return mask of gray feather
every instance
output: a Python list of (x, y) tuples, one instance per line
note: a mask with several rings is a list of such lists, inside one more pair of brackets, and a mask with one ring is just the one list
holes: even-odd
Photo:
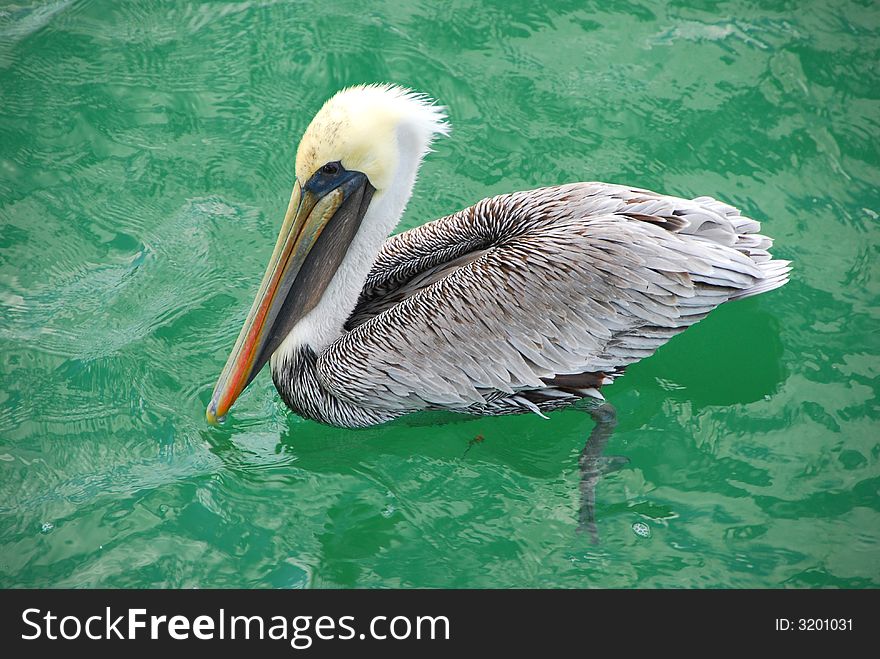
[[(464, 210), (387, 239), (376, 260), (343, 336), (311, 359), (303, 358), (297, 368), (312, 368), (311, 396), (332, 399), (336, 416), (318, 419), (339, 425), (365, 425), (419, 409), (442, 408), (471, 413), (491, 414), (553, 410), (585, 396), (602, 397), (598, 388), (619, 376), (627, 365), (642, 358), (727, 300), (758, 294), (785, 284), (790, 269), (787, 262), (771, 260), (767, 251), (772, 241), (757, 233), (761, 226), (726, 204), (707, 197), (687, 200), (604, 183), (579, 183), (493, 197)], [(581, 377), (581, 387), (564, 387), (565, 377)], [(290, 391), (285, 400), (299, 397)]]

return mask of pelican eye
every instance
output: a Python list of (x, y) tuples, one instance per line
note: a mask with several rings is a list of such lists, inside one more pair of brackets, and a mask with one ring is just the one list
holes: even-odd
[(339, 173), (340, 169), (340, 164), (337, 162), (330, 162), (321, 167), (320, 172), (323, 174), (333, 176)]

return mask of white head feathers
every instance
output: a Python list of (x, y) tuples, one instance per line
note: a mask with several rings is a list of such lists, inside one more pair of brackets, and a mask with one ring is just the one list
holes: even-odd
[(296, 177), (303, 184), (320, 168), (328, 162), (339, 161), (345, 169), (365, 173), (379, 195), (387, 191), (393, 184), (404, 183), (411, 171), (413, 181), (421, 161), (428, 151), (435, 136), (448, 134), (449, 127), (443, 107), (435, 105), (430, 98), (402, 87), (388, 84), (375, 84), (351, 87), (341, 90), (328, 100), (314, 118), (304, 133), (297, 152), (296, 165)]

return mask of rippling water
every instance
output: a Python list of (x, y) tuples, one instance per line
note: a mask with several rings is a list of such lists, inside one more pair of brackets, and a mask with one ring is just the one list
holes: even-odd
[[(697, 8), (658, 2), (505, 2), (434, 7), (430, 3), (138, 2), (27, 0), (0, 8), (0, 586), (566, 586), (880, 586), (880, 434), (878, 430), (878, 214), (880, 210), (880, 13), (873, 2), (705, 2)], [(618, 181), (682, 196), (718, 195), (761, 221), (777, 242), (776, 254), (796, 263), (791, 284), (778, 291), (723, 307), (605, 390), (621, 420), (604, 453), (620, 468), (601, 477), (595, 496), (599, 545), (578, 531), (579, 456), (593, 423), (583, 412), (489, 419), (418, 416), (361, 432), (327, 428), (288, 414), (265, 372), (252, 384), (224, 429), (206, 428), (202, 413), (261, 276), (289, 196), (296, 141), (320, 103), (342, 85), (386, 79), (429, 92), (449, 107), (455, 131), (428, 160), (402, 226), (411, 227), (496, 193), (576, 180)]]

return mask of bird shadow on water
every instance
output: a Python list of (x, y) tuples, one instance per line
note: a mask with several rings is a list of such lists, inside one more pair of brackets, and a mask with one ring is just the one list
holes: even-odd
[[(724, 305), (663, 347), (647, 360), (640, 372), (653, 374), (652, 378), (660, 383), (672, 399), (686, 399), (697, 409), (715, 406), (726, 406), (751, 403), (765, 398), (775, 393), (787, 378), (788, 374), (783, 362), (783, 348), (777, 316), (760, 308), (761, 300), (744, 300), (733, 304)], [(621, 382), (627, 385), (638, 384), (631, 370)]]

